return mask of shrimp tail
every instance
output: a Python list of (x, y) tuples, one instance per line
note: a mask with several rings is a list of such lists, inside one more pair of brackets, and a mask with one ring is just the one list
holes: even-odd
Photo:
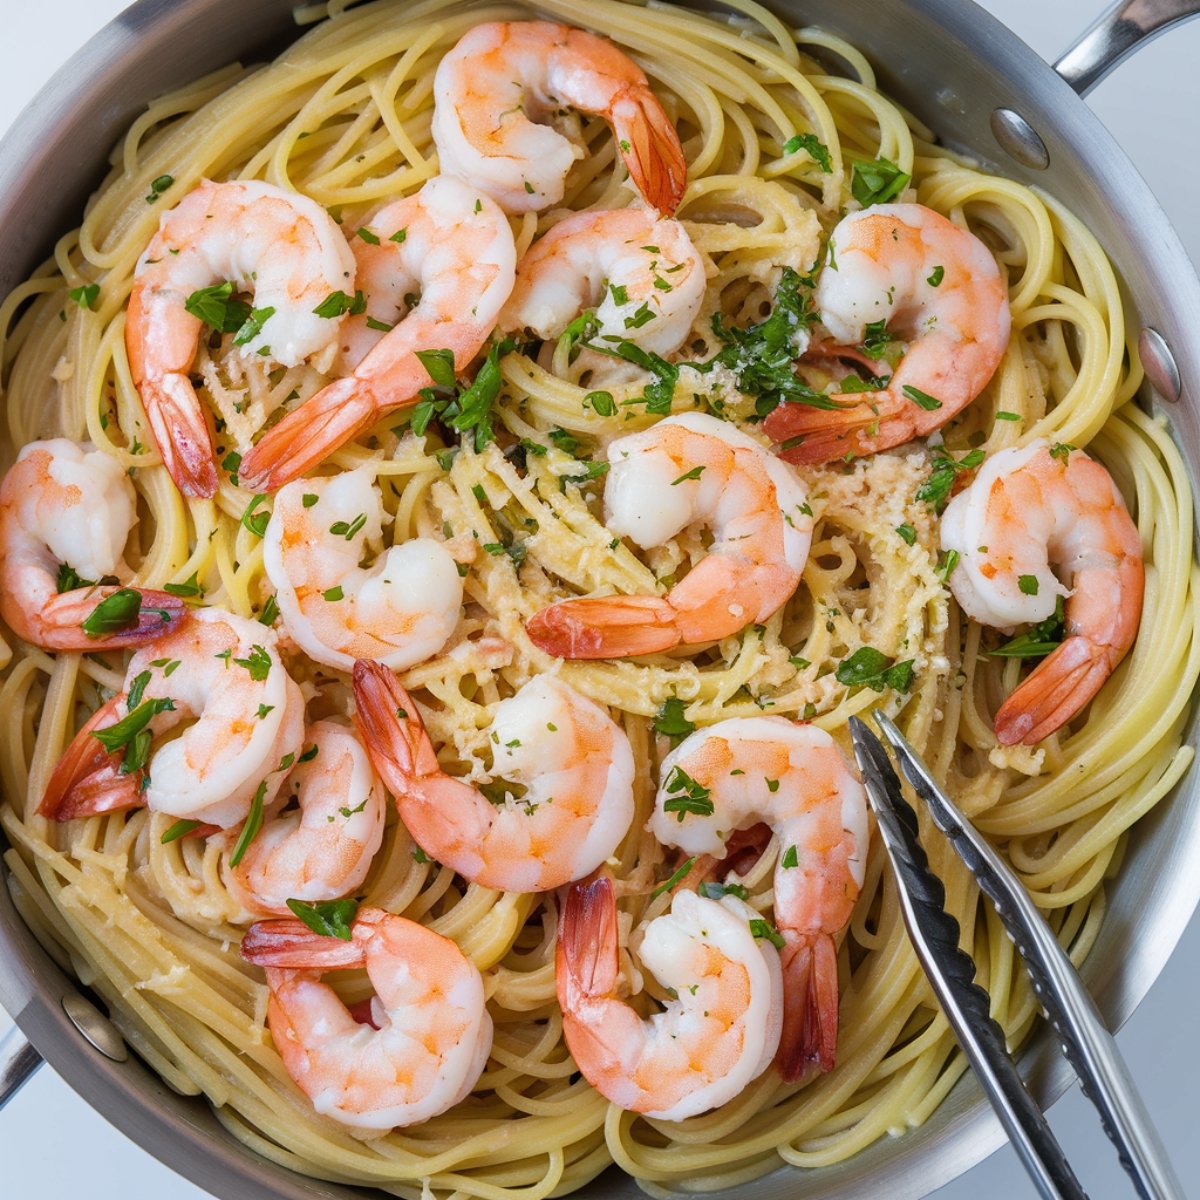
[(784, 1080), (791, 1083), (800, 1078), (810, 1064), (816, 1064), (823, 1073), (831, 1070), (835, 1062), (838, 1025), (838, 975), (836, 946), (830, 934), (818, 934), (802, 938), (788, 937), (788, 944), (783, 953), (784, 991), (783, 1029), (775, 1062)]
[(782, 403), (764, 421), (763, 429), (773, 441), (780, 443), (799, 438), (803, 440), (780, 451), (780, 457), (786, 461), (802, 465), (818, 465), (840, 457), (848, 451), (858, 454), (870, 453), (878, 434), (868, 442), (865, 431), (882, 429), (886, 423), (887, 392), (872, 393), (872, 402), (850, 402), (836, 411), (815, 408), (799, 403)]
[(93, 735), (94, 731), (115, 724), (118, 707), (124, 696), (119, 694), (99, 708), (73, 738), (54, 770), (38, 808), (39, 815), (58, 822), (136, 807), (142, 804), (141, 772), (120, 773), (120, 756), (107, 750)]
[(617, 100), (612, 111), (612, 123), (618, 144), (632, 180), (644, 199), (664, 217), (672, 216), (682, 200), (687, 181), (687, 164), (677, 131), (655, 96), (645, 88)]
[(356, 709), (354, 719), (361, 738), (376, 771), (393, 796), (402, 797), (411, 792), (413, 780), (437, 774), (440, 770), (434, 749), (417, 715), (414, 702), (390, 670), (375, 660), (360, 659), (355, 662), (352, 675)]
[(529, 619), (526, 628), (533, 643), (543, 652), (566, 659), (585, 660), (635, 656), (669, 650), (681, 643), (682, 635), (677, 626), (677, 614), (667, 599), (651, 596), (614, 596), (571, 599), (545, 608)]
[(1110, 648), (1098, 646), (1087, 638), (1077, 635), (1068, 638), (1027, 677), (1007, 698), (996, 713), (994, 727), (998, 742), (1002, 745), (1022, 744), (1032, 745), (1044, 739), (1079, 712), (1097, 693), (1111, 674), (1116, 664)]
[[(164, 591), (138, 588), (132, 589), (106, 586), (101, 588), (79, 588), (54, 596), (40, 610), (37, 620), (38, 644), (53, 650), (82, 651), (101, 651), (138, 646), (162, 636), (177, 626), (188, 615), (189, 607), (184, 599)], [(101, 602), (119, 590), (139, 592), (141, 603), (135, 622), (127, 628), (94, 636), (83, 630), (83, 624)]]
[(588, 1000), (609, 997), (616, 990), (619, 968), (617, 913), (615, 895), (611, 878), (605, 874), (571, 884), (562, 900), (556, 954), (556, 975), (560, 1004), (565, 1013), (576, 1013)]
[(201, 405), (190, 382), (180, 374), (170, 373), (155, 381), (142, 381), (138, 386), (154, 440), (167, 471), (182, 494), (190, 498), (211, 499), (219, 489), (212, 436)]
[(321, 463), (339, 448), (365, 430), (386, 410), (363, 381), (351, 375), (329, 384), (272, 428), (242, 460), (239, 469), (240, 485), (253, 491), (272, 493)]
[(327, 936), (314, 933), (302, 921), (291, 919), (260, 921), (250, 926), (243, 938), (240, 951), (245, 960), (265, 968), (275, 968), (324, 971), (362, 967), (366, 960), (365, 948), (359, 939), (345, 940), (335, 936)]

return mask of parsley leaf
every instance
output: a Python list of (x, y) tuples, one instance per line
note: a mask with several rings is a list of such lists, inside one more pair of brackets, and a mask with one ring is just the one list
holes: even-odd
[(230, 866), (235, 867), (239, 865), (250, 845), (261, 829), (264, 817), (263, 802), (268, 782), (264, 779), (259, 785), (253, 797), (249, 813), (229, 860)]
[(911, 175), (903, 171), (895, 164), (884, 158), (869, 161), (856, 159), (853, 163), (852, 192), (855, 199), (865, 207), (888, 202), (901, 194), (911, 181)]
[(914, 676), (914, 659), (897, 662), (871, 646), (862, 646), (840, 664), (836, 672), (837, 681), (849, 687), (870, 687), (873, 691), (881, 692), (888, 688), (907, 693)]
[(651, 899), (656, 898), (664, 892), (669, 890), (687, 875), (696, 860), (694, 856), (684, 861), (670, 876), (656, 887), (651, 893)]
[(669, 798), (664, 801), (663, 811), (676, 813), (678, 821), (682, 823), (687, 814), (709, 816), (715, 812), (715, 806), (710, 797), (710, 790), (697, 782), (680, 767), (676, 766), (667, 782), (666, 788)]
[(1062, 642), (1065, 631), (1064, 600), (1060, 595), (1056, 600), (1056, 611), (1047, 619), (1034, 625), (1030, 629), (990, 652), (994, 656), (1024, 658), (1040, 658), (1052, 653)]
[(832, 173), (833, 168), (831, 156), (828, 147), (818, 139), (814, 133), (794, 134), (783, 144), (783, 153), (788, 156), (802, 149), (806, 150), (809, 155), (820, 167), (823, 173)]
[(194, 291), (185, 302), (185, 309), (190, 314), (221, 333), (236, 333), (251, 319), (251, 305), (234, 297), (234, 282), (228, 281)]
[(683, 701), (677, 697), (670, 697), (663, 704), (654, 716), (652, 724), (656, 733), (669, 737), (676, 743), (694, 731), (696, 727), (685, 715), (685, 706)]
[(954, 481), (959, 472), (977, 467), (984, 461), (985, 455), (983, 450), (977, 449), (970, 452), (957, 461), (941, 450), (936, 451), (931, 474), (918, 488), (915, 494), (916, 499), (932, 505), (937, 513), (941, 513), (949, 500)]
[(287, 899), (287, 906), (308, 928), (318, 935), (335, 937), (344, 941), (352, 940), (352, 925), (358, 909), (358, 901), (352, 898), (311, 903), (295, 899)]

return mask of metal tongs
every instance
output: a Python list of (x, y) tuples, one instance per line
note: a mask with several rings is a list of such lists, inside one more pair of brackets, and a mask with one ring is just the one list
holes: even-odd
[[(1143, 1200), (1184, 1200), (1184, 1194), (1113, 1039), (1070, 960), (1014, 873), (939, 787), (918, 755), (888, 717), (876, 711), (873, 716), (911, 785), (993, 905), (1024, 962), (1034, 990), (1087, 1097), (1098, 1110), (1105, 1133), (1116, 1147), (1121, 1162)], [(902, 794), (901, 785), (881, 742), (858, 717), (849, 720), (856, 756), (899, 886), (903, 913), (912, 943), (954, 1032), (1040, 1195), (1051, 1200), (1086, 1200), (1086, 1195), (1041, 1111), (1007, 1053), (1004, 1033), (989, 1015), (989, 995), (974, 981), (975, 963), (959, 946), (959, 924), (944, 908), (945, 892), (919, 843), (917, 815)]]

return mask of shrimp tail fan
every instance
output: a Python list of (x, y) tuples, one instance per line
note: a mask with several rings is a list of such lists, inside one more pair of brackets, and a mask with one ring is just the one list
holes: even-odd
[(588, 999), (608, 997), (615, 989), (619, 972), (617, 912), (612, 880), (605, 874), (570, 885), (562, 901), (556, 956), (556, 975), (560, 1004), (566, 1014), (577, 1011)]
[(188, 498), (209, 499), (215, 496), (219, 486), (212, 435), (197, 397), (185, 376), (167, 373), (159, 382), (137, 381), (153, 438), (169, 474), (182, 494)]
[(784, 1080), (790, 1083), (800, 1078), (808, 1067), (814, 1064), (823, 1072), (831, 1070), (835, 1062), (838, 1025), (838, 985), (837, 952), (832, 937), (823, 934), (789, 943), (783, 954), (784, 988), (784, 1020), (776, 1064)]
[(262, 967), (323, 971), (362, 967), (366, 961), (365, 952), (360, 940), (350, 940), (314, 933), (302, 921), (291, 919), (259, 921), (248, 929), (242, 940), (241, 951), (243, 959)]
[(676, 625), (676, 613), (666, 599), (651, 596), (579, 597), (553, 605), (536, 613), (527, 623), (527, 631), (534, 644), (545, 653), (572, 660), (588, 660), (641, 655), (669, 650), (680, 643), (681, 635)]
[(326, 386), (268, 431), (242, 460), (238, 472), (242, 487), (258, 492), (273, 493), (321, 463), (343, 445), (368, 428), (382, 411), (361, 380), (349, 375)]
[(121, 755), (109, 751), (93, 736), (94, 732), (115, 723), (118, 706), (123, 697), (117, 695), (96, 711), (75, 736), (60, 759), (48, 783), (38, 809), (39, 816), (61, 822), (136, 807), (143, 803), (140, 771), (121, 773)]
[(682, 200), (687, 180), (687, 164), (676, 129), (655, 97), (647, 91), (645, 96), (627, 96), (615, 103), (612, 114), (614, 131), (631, 179), (645, 200), (664, 217), (672, 216)]
[(1097, 646), (1082, 635), (1069, 638), (1038, 666), (1007, 698), (996, 713), (994, 727), (997, 739), (1002, 745), (1035, 744), (1051, 734), (1085, 706), (1109, 678), (1115, 664), (1107, 648)]
[[(168, 592), (151, 589), (105, 586), (73, 589), (53, 597), (40, 611), (37, 644), (53, 650), (102, 651), (138, 646), (162, 636), (187, 617), (189, 609), (185, 600)], [(140, 602), (136, 616), (128, 627), (95, 635), (86, 632), (82, 627), (99, 604), (118, 592), (137, 592)]]
[(374, 768), (393, 795), (399, 797), (408, 793), (414, 780), (438, 773), (440, 769), (434, 749), (419, 719), (414, 702), (390, 670), (375, 660), (361, 659), (355, 662), (352, 673), (355, 702), (355, 723)]

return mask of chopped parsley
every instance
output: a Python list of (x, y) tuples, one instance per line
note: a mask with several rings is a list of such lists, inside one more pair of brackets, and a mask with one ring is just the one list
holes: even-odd
[(914, 497), (933, 506), (936, 512), (941, 513), (948, 502), (955, 478), (959, 472), (977, 467), (983, 462), (986, 456), (982, 449), (973, 450), (957, 461), (940, 449), (935, 454), (931, 475), (919, 486)]
[(91, 311), (95, 310), (100, 291), (100, 284), (92, 283), (68, 290), (68, 297), (82, 308)]
[(264, 817), (263, 803), (268, 783), (264, 779), (258, 786), (251, 803), (250, 810), (229, 860), (230, 867), (237, 867), (241, 862), (247, 850), (261, 829)]
[(750, 930), (755, 938), (769, 940), (777, 950), (782, 950), (785, 945), (785, 940), (771, 924), (767, 919), (758, 918), (749, 921)]
[(1035, 575), (1022, 574), (1018, 578), (1018, 586), (1021, 593), (1025, 595), (1032, 596), (1038, 595), (1039, 589), (1039, 581)]
[(291, 899), (285, 901), (289, 910), (316, 934), (348, 941), (352, 940), (352, 925), (358, 909), (358, 900), (351, 898), (314, 902)]
[(682, 880), (690, 870), (695, 861), (695, 857), (690, 857), (680, 865), (673, 874), (657, 886), (651, 893), (651, 899), (656, 898)]
[(696, 725), (685, 717), (685, 706), (682, 700), (674, 696), (667, 699), (658, 710), (652, 721), (655, 732), (670, 738), (676, 743), (694, 731)]
[(173, 823), (163, 834), (160, 840), (161, 844), (165, 845), (184, 837), (200, 827), (201, 821), (190, 819), (182, 819)]
[(900, 195), (911, 181), (911, 175), (905, 172), (895, 164), (884, 158), (869, 161), (853, 160), (852, 193), (855, 199), (865, 207), (888, 202)]
[(1036, 658), (1043, 657), (1053, 652), (1062, 642), (1065, 630), (1065, 614), (1063, 597), (1059, 596), (1056, 600), (1055, 612), (1047, 619), (1034, 625), (1029, 629), (991, 652), (992, 656), (1023, 658)]
[(714, 813), (715, 807), (710, 797), (710, 790), (697, 782), (679, 766), (675, 766), (665, 788), (670, 797), (664, 801), (663, 808), (664, 812), (675, 812), (680, 823), (688, 814), (709, 816)]
[(165, 583), (162, 589), (172, 595), (185, 598), (201, 598), (205, 591), (198, 581), (198, 572), (193, 572), (184, 583)]
[(163, 174), (154, 179), (151, 183), (149, 192), (145, 198), (146, 203), (151, 204), (156, 203), (160, 196), (170, 188), (175, 182), (173, 177), (169, 174)]
[(870, 687), (873, 691), (881, 692), (888, 688), (907, 693), (914, 676), (914, 659), (897, 662), (871, 646), (862, 646), (839, 665), (836, 672), (837, 681), (848, 687)]
[(328, 295), (325, 299), (312, 310), (315, 315), (325, 319), (335, 319), (345, 315), (360, 315), (366, 311), (366, 301), (364, 293), (357, 289), (353, 297), (340, 290), (336, 290)]
[(823, 143), (812, 133), (794, 134), (783, 144), (783, 153), (791, 156), (803, 148), (826, 174), (832, 173), (833, 168), (831, 156), (828, 147)]
[(895, 528), (895, 531), (908, 546), (914, 545), (917, 539), (917, 533), (914, 527), (907, 522)]

